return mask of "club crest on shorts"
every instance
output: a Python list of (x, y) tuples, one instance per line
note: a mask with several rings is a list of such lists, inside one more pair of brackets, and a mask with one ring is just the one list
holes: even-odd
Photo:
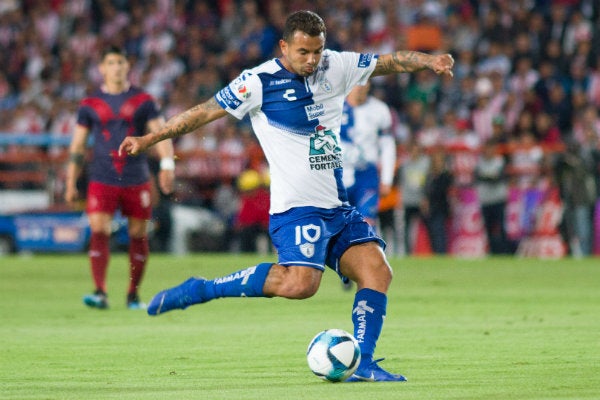
[(300, 248), (301, 253), (306, 257), (309, 258), (313, 257), (315, 253), (315, 248), (314, 244), (310, 243), (304, 243), (299, 246)]

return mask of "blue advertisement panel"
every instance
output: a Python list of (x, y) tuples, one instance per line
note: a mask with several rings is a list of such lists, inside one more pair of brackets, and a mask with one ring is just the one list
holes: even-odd
[(86, 216), (82, 213), (74, 212), (75, 213), (40, 214), (18, 215), (14, 217), (15, 233), (15, 241), (21, 251), (60, 251), (71, 252), (80, 251), (85, 248), (89, 234), (89, 230)]

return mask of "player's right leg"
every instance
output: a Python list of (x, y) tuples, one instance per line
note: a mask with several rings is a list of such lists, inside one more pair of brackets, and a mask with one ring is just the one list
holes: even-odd
[(89, 256), (91, 273), (95, 288), (94, 292), (84, 296), (83, 301), (87, 306), (100, 309), (104, 309), (108, 308), (108, 302), (106, 284), (106, 278), (108, 265), (110, 257), (110, 227), (112, 216), (106, 213), (95, 212), (88, 215), (91, 229), (91, 234), (89, 248)]
[(120, 201), (122, 214), (126, 216), (128, 220), (129, 252), (129, 281), (126, 304), (128, 309), (134, 310), (139, 309), (146, 309), (146, 304), (140, 300), (139, 292), (140, 286), (145, 272), (150, 251), (147, 233), (148, 221), (152, 218), (151, 189), (151, 184), (147, 182), (142, 184), (120, 188)]
[(117, 206), (117, 193), (106, 185), (96, 182), (90, 182), (88, 186), (86, 211), (90, 226), (91, 234), (89, 248), (89, 256), (91, 273), (95, 286), (94, 293), (84, 296), (83, 301), (87, 306), (95, 308), (104, 309), (108, 308), (106, 280), (107, 271), (110, 257), (110, 239), (112, 219)]
[(151, 315), (158, 315), (174, 309), (184, 309), (191, 305), (205, 303), (216, 298), (227, 297), (282, 297), (294, 299), (300, 299), (312, 296), (319, 287), (322, 271), (314, 268), (299, 266), (285, 266), (269, 263), (263, 263), (228, 275), (210, 280), (202, 278), (193, 277), (174, 287), (160, 292), (150, 301), (147, 312)]

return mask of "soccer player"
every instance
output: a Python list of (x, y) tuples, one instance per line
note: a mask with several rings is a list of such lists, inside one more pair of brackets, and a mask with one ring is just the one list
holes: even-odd
[(389, 107), (383, 102), (373, 96), (369, 95), (370, 83), (363, 85), (355, 86), (348, 95), (344, 104), (340, 134), (344, 168), (343, 181), (347, 191), (349, 203), (354, 206), (372, 226), (376, 225), (379, 198), (380, 194), (384, 196), (390, 193), (394, 176), (396, 159), (396, 144), (391, 131), (392, 125), (392, 117)]
[[(89, 135), (92, 139), (92, 156), (89, 162), (86, 212), (89, 220), (91, 231), (89, 254), (92, 275), (95, 286), (94, 293), (84, 296), (83, 301), (88, 306), (101, 309), (108, 308), (106, 276), (109, 261), (111, 225), (115, 211), (119, 208), (128, 221), (130, 277), (126, 303), (129, 309), (144, 309), (145, 305), (140, 299), (138, 292), (149, 254), (147, 227), (152, 211), (150, 173), (146, 156), (134, 157), (121, 156), (118, 151), (119, 145), (125, 137), (139, 137), (150, 131), (158, 131), (164, 122), (156, 103), (151, 96), (140, 89), (131, 85), (128, 79), (130, 65), (123, 50), (110, 45), (102, 53), (99, 68), (103, 81), (102, 86), (91, 95), (81, 101), (77, 116), (77, 122), (70, 145), (70, 158), (67, 169), (65, 200), (70, 204), (78, 199), (77, 179), (82, 172)], [(173, 146), (171, 140), (165, 140), (155, 147), (161, 160), (158, 182), (161, 192), (167, 194), (173, 191), (174, 175)]]
[(332, 51), (325, 48), (326, 27), (320, 16), (310, 11), (299, 11), (288, 16), (279, 43), (282, 56), (246, 71), (210, 99), (173, 117), (159, 130), (141, 137), (126, 137), (120, 147), (120, 154), (138, 155), (155, 143), (190, 132), (207, 123), (230, 114), (238, 118), (249, 115), (254, 130), (269, 162), (271, 178), (270, 234), (278, 255), (278, 262), (265, 262), (213, 280), (193, 277), (175, 287), (159, 292), (150, 302), (147, 313), (154, 315), (223, 297), (283, 297), (291, 299), (304, 299), (316, 294), (326, 265), (342, 276), (351, 279), (357, 286), (352, 313), (355, 336), (360, 344), (362, 360), (356, 372), (349, 380), (384, 381), (405, 381), (405, 377), (383, 370), (373, 356), (386, 313), (387, 292), (392, 279), (392, 271), (383, 252), (384, 243), (356, 209), (348, 204), (347, 194), (342, 182), (342, 162), (339, 136), (344, 98), (355, 85), (364, 85), (371, 76), (430, 69), (439, 74), (451, 74), (453, 60), (450, 55), (431, 55), (409, 51), (400, 51), (384, 55)]
[[(391, 192), (395, 169), (396, 155), (396, 144), (391, 132), (392, 124), (392, 116), (389, 107), (382, 101), (369, 94), (371, 86), (368, 81), (365, 85), (358, 85), (353, 88), (346, 98), (343, 109), (342, 120), (340, 135), (343, 158), (343, 183), (346, 188), (349, 204), (354, 206), (357, 210), (370, 225), (375, 227), (377, 222), (379, 197), (387, 195)], [(345, 276), (342, 280), (342, 287), (346, 290), (351, 290), (352, 282)]]

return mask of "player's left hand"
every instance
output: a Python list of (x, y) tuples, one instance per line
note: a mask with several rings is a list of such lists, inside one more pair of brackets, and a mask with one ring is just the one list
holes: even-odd
[(452, 69), (454, 65), (454, 60), (451, 54), (443, 54), (439, 55), (435, 55), (433, 61), (431, 65), (431, 69), (438, 75), (442, 74), (446, 74), (452, 77), (453, 75)]

